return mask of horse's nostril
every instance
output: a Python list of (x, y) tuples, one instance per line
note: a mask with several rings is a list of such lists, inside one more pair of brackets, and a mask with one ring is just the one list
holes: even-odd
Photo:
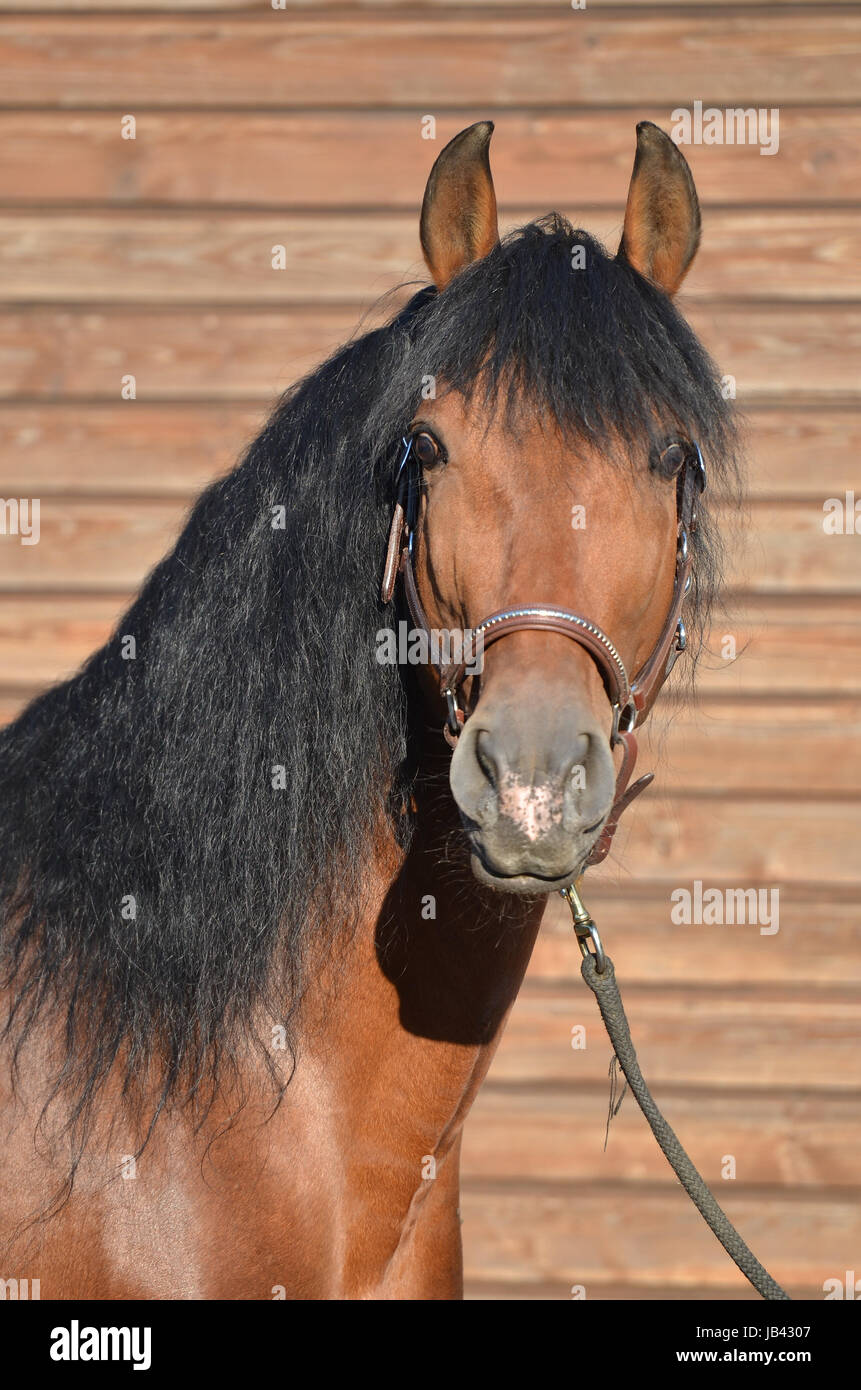
[(498, 769), (492, 746), (492, 737), (482, 729), (477, 736), (475, 746), (476, 758), (484, 775), (494, 788), (498, 790)]

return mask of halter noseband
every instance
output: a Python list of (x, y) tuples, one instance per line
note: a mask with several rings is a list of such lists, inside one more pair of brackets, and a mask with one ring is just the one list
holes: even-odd
[[(580, 644), (593, 658), (606, 681), (612, 708), (611, 746), (621, 745), (623, 750), (612, 809), (586, 864), (597, 864), (607, 856), (622, 812), (654, 779), (650, 772), (629, 786), (638, 751), (634, 729), (639, 719), (647, 714), (680, 653), (686, 649), (687, 639), (681, 611), (691, 584), (693, 556), (690, 541), (697, 528), (696, 502), (706, 483), (706, 469), (699, 446), (693, 441), (677, 480), (677, 547), (674, 586), (666, 621), (648, 659), (631, 681), (616, 646), (597, 624), (578, 614), (554, 606), (534, 605), (509, 608), (492, 613), (475, 627), (470, 651), (461, 653), (461, 660), (438, 665), (440, 692), (447, 704), (448, 716), (443, 733), (453, 749), (468, 715), (458, 702), (459, 689), (477, 652), (515, 631), (538, 630), (557, 632)], [(408, 607), (416, 627), (430, 637), (431, 630), (416, 585), (412, 553), (419, 512), (420, 471), (413, 458), (413, 437), (405, 437), (396, 480), (396, 500), (389, 536), (381, 593), (384, 604), (391, 601), (400, 572)]]

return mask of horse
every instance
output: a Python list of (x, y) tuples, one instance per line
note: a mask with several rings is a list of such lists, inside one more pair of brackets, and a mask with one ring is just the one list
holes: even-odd
[(481, 121), (458, 134), (435, 159), (422, 203), (419, 238), (431, 279), (288, 390), (238, 466), (199, 496), (171, 553), (157, 565), (108, 640), (73, 677), (39, 695), (0, 736), (0, 988), (2, 992), (0, 1231), (4, 1276), (39, 1281), (43, 1299), (456, 1299), (464, 1296), (458, 1169), (463, 1128), (518, 993), (549, 895), (571, 889), (608, 846), (632, 767), (635, 732), (684, 642), (694, 657), (721, 579), (721, 541), (701, 490), (704, 460), (719, 489), (731, 486), (738, 460), (735, 425), (713, 364), (672, 301), (699, 246), (701, 213), (685, 157), (656, 125), (641, 123), (617, 253), (553, 212), (500, 238), (489, 154), (492, 123)]

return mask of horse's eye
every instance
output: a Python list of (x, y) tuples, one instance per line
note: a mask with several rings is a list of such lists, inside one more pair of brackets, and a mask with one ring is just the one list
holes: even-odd
[(430, 468), (443, 459), (443, 452), (439, 443), (430, 432), (421, 429), (413, 438), (413, 450), (416, 458), (421, 467)]
[(654, 465), (656, 471), (665, 477), (670, 478), (678, 474), (685, 462), (687, 455), (685, 447), (680, 443), (674, 442), (662, 450), (658, 455)]

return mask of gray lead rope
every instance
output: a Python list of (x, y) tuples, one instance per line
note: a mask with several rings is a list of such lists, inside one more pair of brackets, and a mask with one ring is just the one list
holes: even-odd
[[(740, 1270), (765, 1300), (788, 1300), (789, 1296), (777, 1283), (755, 1257), (727, 1217), (659, 1109), (641, 1073), (615, 976), (612, 960), (604, 952), (596, 928), (574, 885), (562, 891), (570, 906), (583, 958), (581, 970), (584, 979), (594, 993), (618, 1062), (658, 1144), (685, 1190), (714, 1234)], [(590, 937), (595, 947), (594, 953), (586, 943)]]

